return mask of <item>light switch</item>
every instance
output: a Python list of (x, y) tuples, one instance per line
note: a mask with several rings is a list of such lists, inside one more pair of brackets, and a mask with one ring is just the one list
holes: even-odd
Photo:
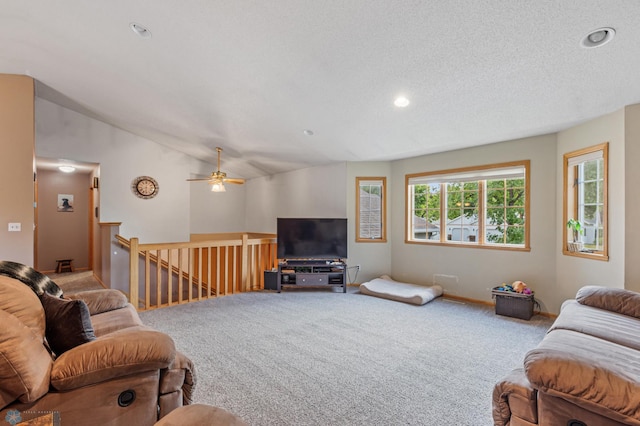
[(8, 226), (8, 231), (11, 232), (17, 232), (21, 231), (21, 223), (9, 223)]

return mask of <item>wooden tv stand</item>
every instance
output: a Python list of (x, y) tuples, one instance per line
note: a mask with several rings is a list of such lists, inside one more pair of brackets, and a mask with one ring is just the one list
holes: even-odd
[(346, 293), (347, 285), (346, 274), (347, 266), (343, 261), (312, 260), (292, 260), (284, 262), (278, 265), (277, 284), (277, 292), (279, 293), (283, 287), (343, 287), (343, 293)]

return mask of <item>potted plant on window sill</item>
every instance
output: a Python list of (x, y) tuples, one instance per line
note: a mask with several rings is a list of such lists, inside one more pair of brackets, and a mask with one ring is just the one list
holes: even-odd
[(580, 221), (572, 218), (567, 221), (567, 227), (572, 231), (573, 241), (567, 243), (568, 249), (571, 252), (578, 252), (582, 251), (583, 247), (583, 243), (580, 239), (580, 235), (583, 234), (583, 227)]

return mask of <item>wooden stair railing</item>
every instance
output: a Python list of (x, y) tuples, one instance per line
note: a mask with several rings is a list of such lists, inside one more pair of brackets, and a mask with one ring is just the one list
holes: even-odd
[[(277, 267), (275, 236), (269, 237), (262, 235), (258, 238), (249, 238), (249, 234), (245, 233), (234, 239), (209, 240), (174, 243), (162, 243), (140, 244), (138, 238), (126, 239), (116, 234), (117, 241), (124, 247), (129, 249), (129, 300), (140, 311), (203, 300), (219, 296), (262, 289), (264, 285), (263, 271)], [(231, 234), (223, 234), (227, 237)]]

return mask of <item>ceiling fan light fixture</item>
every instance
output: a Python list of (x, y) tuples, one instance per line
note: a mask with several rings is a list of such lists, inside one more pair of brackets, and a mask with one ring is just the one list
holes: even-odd
[(212, 183), (211, 190), (213, 192), (226, 192), (225, 186), (221, 180), (217, 180)]
[(218, 167), (216, 171), (212, 172), (208, 178), (195, 178), (187, 179), (187, 181), (207, 181), (211, 186), (211, 192), (226, 192), (225, 188), (224, 183), (238, 184), (244, 184), (246, 179), (238, 178), (229, 178), (225, 172), (220, 171), (220, 156), (223, 148), (217, 147), (216, 150), (218, 155), (217, 164)]

